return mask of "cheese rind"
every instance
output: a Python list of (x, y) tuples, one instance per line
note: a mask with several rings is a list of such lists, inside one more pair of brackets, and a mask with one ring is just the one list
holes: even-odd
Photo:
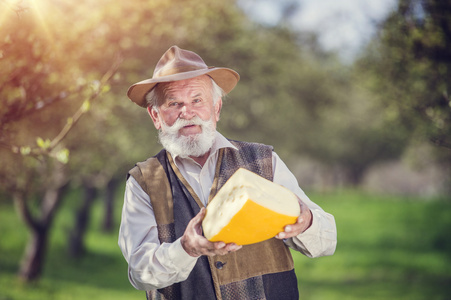
[(207, 207), (206, 215), (202, 223), (205, 237), (212, 242), (221, 241), (228, 243), (234, 242), (239, 245), (245, 245), (260, 242), (273, 237), (278, 233), (284, 230), (286, 225), (295, 223), (297, 218), (300, 214), (300, 207), (297, 196), (286, 188), (272, 182), (252, 172), (245, 169), (239, 169), (230, 178), (218, 192)]

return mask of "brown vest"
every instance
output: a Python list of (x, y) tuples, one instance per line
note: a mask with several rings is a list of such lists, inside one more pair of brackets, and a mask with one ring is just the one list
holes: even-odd
[[(238, 251), (222, 256), (203, 258), (210, 269), (204, 272), (210, 272), (214, 292), (217, 299), (237, 299), (249, 297), (253, 299), (267, 299), (268, 284), (273, 289), (277, 286), (281, 287), (280, 291), (271, 293), (281, 295), (290, 291), (284, 299), (298, 299), (297, 284), (292, 257), (288, 247), (280, 240), (274, 238), (263, 242), (251, 245), (247, 245)], [(191, 205), (199, 209), (204, 205), (175, 165), (170, 155), (163, 150), (158, 155), (138, 164), (129, 172), (137, 181), (143, 189), (150, 197), (157, 224), (160, 242), (174, 242), (182, 234), (181, 230), (176, 234), (174, 215), (174, 194), (178, 198), (183, 198), (178, 190), (182, 188), (191, 200)], [(232, 141), (239, 151), (229, 148), (221, 149), (219, 156), (214, 180), (210, 196), (210, 200), (238, 167), (244, 167), (272, 181), (272, 148), (265, 145)], [(184, 299), (180, 292), (172, 286), (161, 290), (148, 292), (149, 299)], [(271, 281), (270, 277), (278, 274), (284, 274), (283, 276)], [(198, 212), (194, 211), (187, 217), (188, 221)], [(196, 284), (198, 280), (194, 280), (192, 284)], [(176, 188), (179, 183), (181, 188)], [(289, 286), (283, 286), (289, 282)], [(290, 278), (282, 277), (286, 275)]]

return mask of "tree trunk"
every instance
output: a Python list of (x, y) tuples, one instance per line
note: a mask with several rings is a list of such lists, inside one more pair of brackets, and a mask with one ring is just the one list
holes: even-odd
[(61, 185), (57, 188), (51, 188), (47, 189), (42, 201), (40, 218), (34, 218), (31, 214), (24, 195), (16, 195), (15, 199), (18, 210), (31, 232), (31, 234), (24, 254), (19, 272), (19, 277), (25, 281), (28, 282), (36, 280), (41, 276), (45, 260), (48, 240), (48, 233), (50, 231), (55, 212), (61, 201), (68, 185), (67, 182), (60, 181)]
[(69, 255), (75, 258), (82, 256), (86, 252), (86, 248), (84, 244), (84, 239), (87, 228), (89, 224), (89, 221), (92, 204), (94, 201), (97, 194), (96, 188), (91, 185), (87, 182), (83, 182), (84, 197), (82, 206), (81, 206), (76, 215), (75, 226), (70, 235), (69, 236)]
[(366, 169), (362, 167), (358, 167), (356, 166), (348, 169), (347, 176), (348, 181), (351, 186), (356, 187), (360, 185), (362, 183)]
[(39, 278), (42, 273), (47, 245), (48, 237), (48, 228), (44, 226), (39, 226), (39, 228), (34, 228), (31, 236), (29, 239), (19, 272), (19, 277), (23, 280), (27, 282), (33, 281)]
[(102, 228), (104, 232), (109, 232), (113, 231), (114, 227), (114, 203), (115, 193), (120, 182), (117, 178), (113, 177), (107, 184), (104, 202), (105, 207), (104, 214), (103, 224)]

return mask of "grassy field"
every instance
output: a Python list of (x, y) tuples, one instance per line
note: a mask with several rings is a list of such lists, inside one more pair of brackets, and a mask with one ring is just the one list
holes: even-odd
[(333, 256), (314, 259), (297, 256), (297, 272), (299, 280), (301, 299), (427, 299), (451, 299), (451, 203), (450, 199), (434, 200), (374, 196), (348, 192), (331, 195), (315, 195), (316, 201), (335, 216), (338, 230), (338, 243), (336, 252)]
[[(298, 254), (294, 254), (302, 299), (451, 299), (451, 201), (443, 199), (432, 200), (368, 195), (352, 190), (326, 194), (310, 194), (311, 198), (335, 216), (338, 229), (338, 244), (335, 256), (310, 259)], [(13, 206), (0, 202), (0, 300), (63, 299), (145, 299), (144, 293), (133, 289), (127, 279), (126, 264), (117, 245), (117, 233), (103, 234), (100, 229), (102, 212), (100, 202), (96, 202), (87, 240), (88, 254), (76, 261), (67, 257), (67, 236), (73, 222), (73, 214), (77, 207), (78, 194), (74, 193), (63, 204), (56, 218), (43, 277), (38, 283), (26, 284), (17, 281), (16, 274), (27, 237), (27, 232), (15, 213)], [(121, 195), (118, 195), (116, 216), (119, 221)]]

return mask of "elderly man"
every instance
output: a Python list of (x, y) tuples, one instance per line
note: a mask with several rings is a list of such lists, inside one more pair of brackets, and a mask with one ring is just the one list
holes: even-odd
[[(216, 130), (222, 106), (222, 97), (233, 89), (239, 80), (239, 74), (228, 68), (208, 67), (196, 53), (173, 46), (160, 58), (152, 78), (132, 85), (128, 92), (129, 99), (147, 109), (155, 127), (159, 132), (159, 139), (164, 149), (155, 156), (136, 165), (130, 172), (127, 180), (119, 239), (119, 245), (128, 264), (129, 281), (136, 289), (147, 290), (147, 299), (298, 299), (297, 281), (289, 247), (310, 257), (333, 255), (336, 245), (336, 228), (333, 216), (325, 212), (308, 198), (298, 185), (297, 180), (269, 145), (228, 140)], [(208, 241), (202, 234), (201, 224), (208, 202), (234, 172), (241, 166), (291, 190), (298, 196), (301, 213), (296, 223), (288, 226), (273, 238), (263, 242), (245, 246)]]

